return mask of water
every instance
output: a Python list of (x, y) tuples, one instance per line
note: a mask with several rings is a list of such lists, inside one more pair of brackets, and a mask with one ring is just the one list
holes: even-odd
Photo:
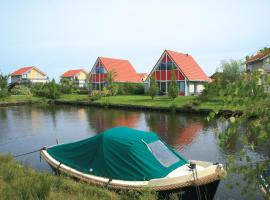
[[(227, 153), (222, 151), (218, 145), (218, 138), (213, 132), (212, 125), (208, 123), (203, 115), (196, 115), (161, 113), (155, 112), (122, 110), (68, 106), (67, 106), (20, 106), (12, 107), (0, 108), (0, 152), (9, 153), (15, 155), (36, 150), (44, 146), (55, 145), (58, 140), (61, 143), (69, 142), (86, 138), (95, 135), (108, 128), (119, 126), (127, 126), (141, 130), (157, 132), (161, 138), (171, 145), (185, 157), (188, 159), (201, 160), (216, 162), (225, 163)], [(41, 162), (38, 152), (30, 155), (17, 158), (22, 162), (26, 163), (36, 169), (46, 171), (51, 171), (50, 167), (42, 159)], [(235, 187), (234, 190), (227, 189), (225, 185), (225, 181), (221, 181), (216, 195), (216, 199), (245, 199), (239, 192), (239, 188)], [(230, 150), (236, 153), (239, 149), (236, 143), (235, 149)], [(257, 198), (262, 199), (258, 191)]]

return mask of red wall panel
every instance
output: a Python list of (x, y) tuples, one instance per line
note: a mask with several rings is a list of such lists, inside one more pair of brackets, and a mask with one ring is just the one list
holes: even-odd
[[(155, 77), (156, 80), (161, 80), (165, 81), (166, 79), (166, 70), (158, 70), (153, 73)], [(182, 73), (178, 70), (174, 70), (175, 75), (175, 79), (178, 80), (185, 80), (185, 79)], [(167, 80), (171, 80), (171, 70), (168, 70), (167, 75)]]
[(92, 83), (99, 82), (105, 82), (105, 81), (107, 74), (103, 73), (105, 74), (93, 74), (92, 77), (91, 81)]

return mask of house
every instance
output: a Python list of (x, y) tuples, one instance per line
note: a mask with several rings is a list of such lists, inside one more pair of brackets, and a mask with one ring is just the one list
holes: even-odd
[(138, 73), (138, 74), (143, 82), (145, 81), (148, 75), (147, 73)]
[(135, 70), (131, 63), (127, 60), (119, 59), (112, 58), (98, 57), (93, 67), (90, 72), (90, 78), (91, 88), (94, 90), (102, 90), (107, 83), (106, 82), (107, 73), (110, 72), (114, 73), (114, 82), (121, 83), (126, 83), (124, 82), (133, 83), (142, 83), (142, 80)]
[(48, 78), (46, 74), (36, 67), (32, 66), (28, 66), (30, 67), (25, 67), (21, 68), (10, 74), (11, 78), (11, 83), (15, 83), (24, 84), (31, 82), (32, 83), (44, 83), (48, 82)]
[(204, 88), (204, 83), (210, 82), (211, 80), (197, 63), (191, 55), (177, 52), (168, 50), (165, 50), (148, 76), (146, 80), (146, 92), (150, 86), (150, 78), (154, 76), (159, 88), (159, 95), (167, 95), (169, 87), (171, 80), (171, 75), (173, 71), (177, 83), (179, 90), (179, 95), (186, 96), (199, 94)]
[(265, 48), (264, 50), (260, 51), (256, 54), (254, 56), (248, 57), (245, 63), (246, 65), (246, 71), (249, 72), (255, 71), (259, 69), (263, 69), (266, 74), (270, 74), (270, 48)]
[(72, 70), (69, 70), (65, 72), (65, 73), (60, 76), (62, 82), (65, 79), (71, 81), (72, 81), (73, 85), (77, 86), (78, 87), (85, 87), (86, 85), (87, 75), (88, 75), (86, 71), (82, 69), (76, 69)]

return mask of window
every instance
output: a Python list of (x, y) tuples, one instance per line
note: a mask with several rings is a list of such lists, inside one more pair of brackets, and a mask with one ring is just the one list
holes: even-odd
[(105, 68), (101, 66), (100, 67), (96, 67), (95, 72), (96, 70), (96, 74), (103, 74), (105, 72)]
[(157, 141), (147, 144), (155, 158), (165, 167), (169, 167), (174, 164), (181, 160), (169, 149), (168, 148), (162, 141), (158, 140)]

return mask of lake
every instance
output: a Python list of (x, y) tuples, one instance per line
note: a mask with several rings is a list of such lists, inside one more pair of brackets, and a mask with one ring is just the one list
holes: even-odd
[[(218, 136), (214, 134), (212, 125), (206, 120), (206, 116), (201, 115), (179, 114), (144, 111), (139, 111), (108, 109), (88, 107), (64, 106), (57, 105), (53, 106), (29, 106), (7, 107), (0, 108), (0, 153), (9, 153), (16, 155), (36, 150), (44, 146), (55, 145), (57, 142), (62, 143), (78, 140), (93, 136), (108, 128), (119, 126), (126, 126), (146, 131), (152, 131), (158, 133), (160, 137), (176, 149), (181, 154), (188, 159), (201, 160), (224, 163), (228, 154), (219, 148), (218, 141)], [(46, 162), (40, 159), (39, 153), (35, 153), (30, 155), (19, 157), (18, 160), (31, 166), (35, 169), (52, 172)], [(221, 181), (216, 195), (216, 199), (244, 199), (240, 193), (239, 188), (235, 187), (233, 191), (226, 187), (226, 181)], [(229, 152), (237, 155), (238, 149), (237, 145)], [(257, 198), (262, 199), (258, 191)]]

